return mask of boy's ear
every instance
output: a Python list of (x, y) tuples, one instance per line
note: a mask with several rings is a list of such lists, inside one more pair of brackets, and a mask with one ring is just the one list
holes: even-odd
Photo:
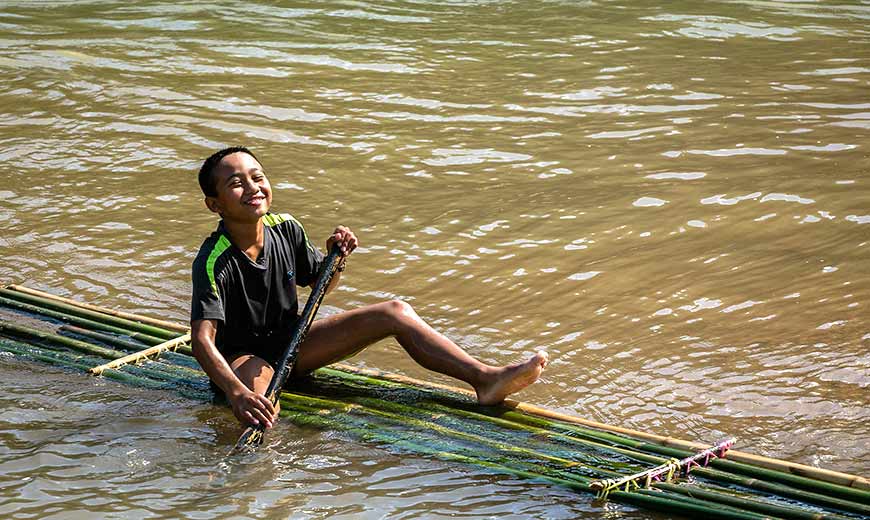
[(204, 200), (206, 207), (211, 211), (215, 213), (220, 213), (220, 209), (219, 204), (216, 198), (209, 196), (205, 196)]

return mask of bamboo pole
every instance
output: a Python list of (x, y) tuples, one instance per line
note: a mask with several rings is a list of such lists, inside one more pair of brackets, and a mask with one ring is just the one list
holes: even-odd
[(72, 325), (63, 325), (58, 328), (59, 332), (73, 334), (77, 336), (81, 336), (124, 349), (124, 350), (133, 352), (141, 350), (149, 345), (139, 342), (130, 340), (111, 334), (85, 329)]
[[(536, 435), (544, 436), (557, 440), (595, 448), (619, 454), (640, 461), (656, 464), (667, 462), (665, 457), (625, 448), (551, 431), (546, 420), (535, 418), (526, 425), (528, 417), (517, 417), (517, 412), (510, 412), (504, 416), (514, 417), (514, 420), (489, 415), (473, 411), (447, 407), (433, 402), (434, 412), (445, 414), (451, 413), (469, 419), (491, 423), (502, 427), (523, 430)], [(858, 502), (852, 501), (847, 498), (841, 498), (753, 478), (746, 477), (708, 467), (699, 467), (692, 470), (694, 475), (716, 481), (769, 493), (792, 499), (838, 509), (870, 515), (870, 508)], [(588, 436), (606, 442), (613, 442), (636, 449), (647, 448), (648, 444), (628, 439), (620, 439), (608, 433), (591, 432)], [(851, 491), (858, 491), (848, 488), (842, 488)]]
[[(694, 471), (711, 478), (806, 501), (870, 515), (870, 510), (864, 504), (870, 503), (870, 495), (864, 490), (842, 486), (828, 482), (722, 459), (713, 459), (712, 464), (734, 472), (759, 478), (748, 479), (710, 468), (701, 468)], [(575, 434), (605, 442), (618, 444), (636, 450), (650, 451), (669, 457), (685, 457), (692, 453), (676, 448), (663, 446), (604, 431), (590, 429), (574, 424), (546, 419), (510, 410), (473, 405), (475, 412), (451, 407), (456, 412), (505, 425), (526, 423), (534, 425), (544, 431), (556, 428)], [(374, 384), (402, 386), (408, 384), (397, 382), (397, 378), (383, 379), (352, 373), (343, 376)], [(646, 454), (641, 451), (621, 450), (621, 454), (648, 462), (661, 463), (666, 460), (660, 456)], [(339, 372), (328, 368), (320, 370), (342, 377)], [(435, 393), (447, 391), (452, 387), (437, 388)], [(804, 488), (799, 489), (783, 485), (782, 482)], [(597, 444), (604, 449), (610, 448), (605, 444)], [(779, 483), (765, 482), (765, 478)], [(466, 405), (472, 407), (470, 398)]]
[[(502, 459), (498, 462), (494, 462), (452, 452), (436, 449), (419, 442), (419, 435), (414, 432), (415, 441), (410, 441), (404, 436), (372, 430), (365, 424), (351, 429), (345, 422), (330, 419), (317, 412), (318, 408), (299, 404), (290, 399), (282, 399), (282, 415), (293, 417), (303, 424), (321, 424), (329, 428), (348, 431), (367, 440), (390, 444), (412, 452), (434, 456), (441, 459), (489, 468), (495, 471), (537, 480), (543, 480), (579, 491), (590, 493), (589, 484), (592, 480), (578, 475), (558, 476), (552, 472), (528, 471), (522, 464)], [(689, 497), (676, 497), (661, 492), (633, 493), (614, 491), (611, 495), (617, 500), (648, 508), (669, 512), (677, 512), (696, 517), (730, 519), (767, 520), (767, 517), (731, 506), (706, 502)], [(294, 410), (302, 413), (294, 416)]]
[[(5, 338), (0, 338), (0, 348), (16, 354), (54, 365), (87, 371), (90, 365), (85, 363), (82, 355), (77, 356), (70, 353), (37, 349), (30, 345)], [(138, 385), (145, 388), (162, 389), (166, 388), (166, 383), (158, 383), (148, 379), (115, 370), (107, 370), (104, 376), (126, 383)]]
[(152, 336), (143, 333), (135, 332), (115, 326), (73, 315), (45, 308), (0, 296), (0, 304), (9, 307), (36, 314), (40, 314), (63, 322), (75, 324), (86, 328), (114, 333), (128, 336), (150, 345), (155, 345), (163, 342), (165, 339)]
[(122, 357), (105, 364), (91, 368), (89, 372), (94, 375), (100, 375), (104, 370), (119, 367), (131, 363), (136, 363), (142, 359), (146, 359), (152, 356), (156, 356), (165, 351), (172, 351), (191, 341), (190, 333), (187, 334), (140, 351)]
[[(704, 444), (639, 431), (598, 422), (562, 413), (511, 399), (505, 399), (503, 406), (540, 417), (576, 424), (619, 434), (665, 446), (671, 446), (683, 449), (694, 450), (705, 449)], [(731, 460), (805, 477), (863, 490), (870, 490), (870, 480), (864, 477), (761, 456), (737, 450), (730, 450), (728, 456)], [(338, 370), (420, 387), (425, 387), (462, 394), (474, 398), (474, 392), (456, 387), (423, 381), (400, 375), (384, 373), (379, 371), (354, 367), (343, 363), (338, 363), (330, 366)]]
[(110, 315), (166, 329), (177, 332), (187, 332), (190, 328), (183, 325), (149, 317), (102, 307), (81, 302), (24, 286), (13, 284), (6, 287), (11, 290), (71, 305), (85, 309)]
[[(321, 415), (325, 410), (332, 414), (338, 412), (346, 413), (361, 412), (378, 416), (399, 424), (416, 427), (416, 432), (434, 432), (446, 436), (474, 442), (493, 449), (507, 457), (502, 463), (511, 467), (532, 471), (542, 476), (552, 476), (577, 482), (585, 486), (583, 492), (595, 493), (594, 480), (565, 471), (579, 467), (577, 462), (537, 451), (506, 444), (478, 435), (452, 429), (431, 421), (414, 419), (409, 416), (420, 411), (411, 406), (373, 398), (355, 399), (353, 404), (288, 392), (284, 392), (281, 402), (283, 407), (307, 410), (316, 415)], [(812, 512), (789, 506), (732, 495), (725, 492), (702, 488), (697, 485), (682, 485), (654, 481), (653, 487), (697, 499), (714, 502), (745, 511), (774, 515), (779, 518), (799, 520), (848, 520), (840, 515), (827, 512)], [(519, 460), (511, 456), (518, 453), (539, 460), (547, 460), (562, 465), (564, 469), (555, 469), (537, 463)], [(607, 476), (621, 476), (617, 472), (596, 468), (586, 468)], [(480, 465), (482, 455), (470, 448), (462, 448), (475, 452), (474, 464)], [(347, 429), (346, 421), (336, 429)], [(382, 411), (381, 406), (393, 411), (386, 413)], [(364, 423), (364, 427), (371, 428), (370, 423)]]
[[(129, 341), (113, 335), (85, 329), (71, 325), (64, 325), (59, 328), (60, 331), (82, 336), (120, 347), (132, 352), (136, 352), (142, 350), (144, 346), (151, 346), (140, 342)], [(199, 365), (192, 357), (192, 349), (188, 346), (182, 344), (172, 351), (168, 353), (173, 355), (172, 360), (178, 364), (186, 366), (195, 365), (198, 369)]]
[[(158, 346), (156, 345), (149, 345), (126, 340), (110, 334), (80, 328), (73, 325), (63, 325), (59, 329), (64, 332), (68, 332), (89, 338), (116, 346), (132, 352), (137, 352), (146, 346)], [(181, 359), (188, 359), (193, 355), (193, 351), (184, 343), (190, 343), (189, 337), (188, 340), (180, 344), (171, 350), (180, 354), (188, 354)], [(190, 337), (190, 333), (184, 335)], [(171, 339), (166, 342), (175, 341)], [(164, 343), (158, 343), (159, 346)], [(178, 336), (180, 338), (185, 336)]]
[[(863, 514), (870, 515), (870, 508), (857, 502), (756, 479), (744, 477), (707, 467), (699, 467), (692, 470), (694, 474), (713, 480), (766, 492), (801, 501)], [(658, 464), (669, 462), (666, 458), (571, 436), (551, 431), (543, 427), (528, 425), (499, 417), (494, 417), (482, 413), (450, 407), (435, 403), (430, 403), (434, 409), (433, 414), (452, 415), (490, 423), (506, 428), (526, 431), (533, 434), (614, 453), (647, 463)], [(351, 401), (364, 403), (374, 407), (382, 407), (406, 416), (416, 413), (429, 413), (420, 408), (375, 398), (347, 398)]]
[(61, 302), (9, 289), (0, 289), (0, 295), (23, 302), (40, 306), (49, 309), (111, 325), (133, 331), (139, 332), (160, 338), (164, 340), (173, 339), (177, 334), (171, 331), (145, 324), (132, 320), (121, 318), (98, 311), (87, 309), (80, 306)]
[[(870, 504), (870, 493), (861, 489), (842, 486), (837, 484), (752, 465), (723, 458), (711, 460), (711, 468), (695, 469), (703, 475), (716, 470), (717, 479), (729, 478), (732, 483), (737, 483), (732, 479), (742, 478), (727, 475), (738, 474), (753, 477), (751, 487), (798, 498), (802, 498), (819, 503), (834, 503), (834, 501), (845, 501), (834, 506), (856, 509), (870, 515), (870, 508), (863, 504)], [(589, 429), (568, 423), (554, 422), (513, 411), (502, 413), (500, 416), (510, 421), (533, 424), (547, 428), (556, 428), (585, 437), (619, 444), (637, 450), (649, 451), (668, 457), (680, 457), (688, 455), (686, 451), (676, 448), (663, 446), (605, 432)], [(786, 484), (793, 487), (786, 487), (781, 484)]]
[(732, 506), (745, 508), (757, 513), (768, 515), (778, 518), (798, 520), (850, 520), (849, 518), (835, 513), (827, 512), (817, 512), (784, 505), (776, 503), (753, 500), (719, 491), (708, 490), (696, 485), (688, 486), (664, 482), (652, 485), (659, 489), (716, 502)]
[[(863, 490), (870, 490), (870, 479), (845, 473), (762, 456), (736, 450), (731, 450), (728, 457), (732, 460), (762, 467)], [(704, 449), (704, 444), (654, 434), (598, 422), (540, 407), (511, 399), (505, 399), (504, 406), (537, 416), (568, 422), (644, 440), (664, 446), (671, 446), (691, 450)], [(358, 368), (341, 363), (332, 366), (342, 371), (375, 377), (412, 385), (448, 391), (474, 397), (473, 392), (451, 386), (422, 381), (407, 377), (368, 369)], [(108, 314), (116, 311), (55, 296), (18, 285), (10, 285), (9, 288), (21, 292), (26, 292), (47, 298), (54, 298), (69, 304)], [(154, 325), (186, 332), (187, 328), (181, 325), (166, 322)], [(123, 313), (127, 319), (146, 322), (152, 319), (130, 313)]]
[[(731, 460), (801, 476), (863, 490), (870, 490), (870, 480), (863, 477), (752, 454), (733, 449), (729, 454)], [(506, 399), (504, 406), (532, 415), (571, 423), (620, 434), (664, 446), (671, 446), (690, 450), (703, 449), (703, 444), (648, 433), (589, 420), (510, 399)], [(462, 394), (473, 398), (474, 394), (466, 390), (446, 385), (426, 382), (403, 376), (366, 369), (361, 369), (345, 364), (335, 364), (334, 367), (342, 371), (427, 388)], [(87, 305), (98, 312), (107, 313), (108, 309)], [(143, 317), (129, 313), (130, 317), (140, 321)], [(21, 286), (9, 286), (20, 292)], [(83, 306), (79, 302), (69, 301), (76, 306)], [(46, 311), (30, 310), (48, 315)], [(152, 339), (149, 343), (156, 344), (161, 343)], [(0, 303), (4, 303), (4, 299), (0, 298)]]
[(431, 431), (473, 442), (507, 453), (521, 455), (549, 461), (568, 467), (581, 467), (593, 471), (600, 471), (599, 468), (592, 467), (563, 457), (556, 456), (515, 445), (510, 445), (473, 433), (465, 432), (443, 426), (434, 422), (415, 418), (410, 415), (411, 407), (394, 403), (380, 402), (381, 406), (371, 406), (376, 400), (368, 398), (350, 398), (350, 403), (289, 392), (282, 392), (282, 399), (307, 406), (335, 410), (350, 414), (356, 411), (384, 418), (397, 423), (414, 427), (421, 431)]
[[(115, 350), (102, 347), (63, 336), (42, 331), (23, 326), (0, 322), (0, 331), (22, 337), (27, 337), (61, 346), (80, 352), (107, 359), (114, 359), (124, 357), (125, 353)], [(178, 382), (184, 382), (187, 376), (175, 375), (170, 374), (171, 370), (168, 366), (162, 373), (156, 373), (153, 368), (143, 367), (135, 367), (135, 370), (141, 371), (158, 379), (162, 377)], [(89, 371), (90, 367), (85, 367), (85, 371)]]
[(20, 337), (28, 337), (57, 344), (78, 351), (100, 357), (111, 359), (124, 356), (125, 353), (62, 336), (15, 324), (0, 322), (0, 331)]
[[(144, 381), (157, 380), (157, 387), (165, 388), (166, 384), (174, 380), (182, 383), (191, 384), (189, 377), (175, 377), (165, 371), (166, 367), (150, 370), (143, 370), (143, 375), (147, 377)], [(539, 454), (529, 450), (522, 449), (518, 450), (512, 446), (505, 448), (504, 444), (494, 443), (488, 439), (462, 432), (456, 433), (464, 435), (466, 439), (486, 443), (500, 450), (514, 452), (519, 452), (540, 459)], [(778, 513), (787, 518), (835, 518), (820, 514), (813, 516), (807, 516), (799, 514), (790, 514), (787, 509), (776, 509), (777, 506), (759, 503), (753, 507), (767, 513), (774, 514)], [(332, 403), (341, 410), (346, 410), (354, 405), (304, 396), (298, 396), (285, 392), (282, 396), (285, 402), (290, 398), (300, 400), (309, 404), (317, 404)], [(691, 489), (687, 494), (705, 494), (706, 498), (734, 505), (747, 505), (738, 498), (729, 499), (716, 492), (702, 492), (697, 489)], [(450, 435), (455, 432), (451, 429), (431, 424), (425, 421), (419, 421), (414, 423), (419, 427), (437, 431), (442, 434)], [(391, 408), (399, 407), (400, 411), (409, 412), (415, 408), (405, 405), (399, 405), (395, 403), (383, 402), (383, 404)], [(390, 418), (395, 421), (407, 423), (406, 415), (386, 414), (377, 414)], [(117, 372), (118, 378), (124, 380), (134, 379), (130, 382), (142, 383), (136, 380), (138, 376)], [(549, 456), (543, 458), (569, 465), (573, 465), (572, 461)], [(60, 354), (55, 352), (53, 356), (42, 356), (43, 359), (56, 361)], [(368, 404), (380, 402), (380, 400), (369, 398), (360, 398)], [(42, 339), (54, 336), (37, 331)], [(681, 489), (675, 489), (669, 491), (681, 492), (686, 491)], [(80, 364), (73, 365), (77, 368), (86, 368)], [(58, 339), (70, 340), (61, 336), (57, 336)], [(137, 367), (137, 371), (142, 370), (141, 367)]]

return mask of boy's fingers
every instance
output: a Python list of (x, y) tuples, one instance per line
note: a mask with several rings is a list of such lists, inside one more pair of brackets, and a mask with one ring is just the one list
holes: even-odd
[(259, 424), (259, 423), (255, 417), (249, 412), (248, 411), (244, 411), (242, 415), (245, 420), (250, 424), (255, 426)]
[(327, 249), (331, 248), (333, 244), (338, 244), (344, 257), (358, 247), (358, 241), (354, 233), (347, 226), (337, 226), (334, 231), (327, 241)]
[(263, 405), (264, 411), (268, 412), (269, 414), (274, 416), (275, 412), (275, 408), (272, 402), (264, 396), (258, 395), (260, 403)]
[(268, 428), (272, 426), (272, 422), (268, 416), (262, 411), (258, 409), (255, 409), (253, 415), (257, 422), (261, 422)]

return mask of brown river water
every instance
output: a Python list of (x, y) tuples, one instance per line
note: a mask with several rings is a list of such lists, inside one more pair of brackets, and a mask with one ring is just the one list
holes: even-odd
[[(3, 2), (0, 19), (0, 283), (22, 283), (96, 304), (181, 322), (187, 321), (192, 257), (217, 220), (203, 205), (194, 173), (205, 156), (225, 145), (246, 144), (262, 159), (274, 185), (274, 211), (293, 213), (320, 244), (337, 223), (355, 228), (363, 246), (350, 260), (342, 287), (327, 298), (326, 313), (399, 297), (476, 357), (502, 364), (544, 347), (553, 359), (542, 380), (517, 396), (522, 400), (616, 425), (706, 442), (733, 435), (740, 450), (868, 476), (870, 465), (870, 2), (687, 2), (449, 1), (397, 0), (300, 3)], [(338, 432), (303, 430), (281, 422), (257, 457), (227, 461), (223, 455), (239, 433), (229, 410), (178, 396), (135, 388), (0, 354), (0, 516), (7, 518), (668, 518), (617, 504), (600, 505), (569, 490), (351, 440)], [(384, 342), (349, 362), (446, 383), (414, 365), (394, 342)]]

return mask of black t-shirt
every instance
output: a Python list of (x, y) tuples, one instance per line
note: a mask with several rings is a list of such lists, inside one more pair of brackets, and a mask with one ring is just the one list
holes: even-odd
[(274, 364), (288, 342), (294, 324), (298, 317), (297, 285), (308, 286), (315, 281), (324, 257), (309, 241), (301, 224), (289, 214), (269, 214), (264, 215), (264, 248), (257, 262), (252, 261), (246, 254), (232, 243), (221, 220), (216, 230), (203, 243), (193, 263), (192, 286), (191, 321), (206, 319), (217, 320), (216, 346), (225, 357), (240, 352), (248, 352), (259, 356)]

